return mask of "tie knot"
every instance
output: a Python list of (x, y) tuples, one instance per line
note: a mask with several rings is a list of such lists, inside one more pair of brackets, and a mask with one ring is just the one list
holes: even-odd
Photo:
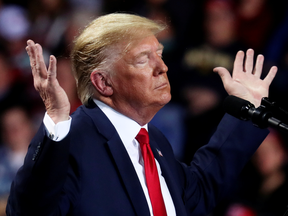
[(147, 130), (145, 128), (141, 128), (141, 129), (136, 137), (136, 140), (141, 144), (149, 144), (149, 136)]

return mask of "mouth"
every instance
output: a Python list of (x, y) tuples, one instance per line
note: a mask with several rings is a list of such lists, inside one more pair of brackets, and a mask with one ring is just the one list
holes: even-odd
[(162, 89), (167, 87), (168, 85), (168, 83), (166, 82), (162, 84), (157, 86), (155, 89)]

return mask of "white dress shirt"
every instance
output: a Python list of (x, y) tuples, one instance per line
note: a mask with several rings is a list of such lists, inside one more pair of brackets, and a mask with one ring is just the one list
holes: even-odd
[[(135, 138), (142, 127), (137, 123), (137, 122), (118, 112), (113, 109), (105, 104), (97, 100), (93, 100), (97, 105), (105, 114), (109, 119), (115, 128), (119, 135), (126, 149), (134, 167), (140, 182), (148, 204), (151, 216), (153, 216), (152, 207), (148, 192), (145, 178), (144, 163), (139, 143)], [(71, 117), (68, 121), (61, 122), (55, 125), (51, 118), (46, 114), (43, 120), (50, 138), (55, 141), (59, 141), (65, 137), (69, 133), (71, 121)], [(155, 158), (156, 166), (157, 166), (160, 183), (162, 193), (166, 209), (167, 216), (176, 216), (175, 207), (165, 180), (161, 173), (161, 169), (159, 164)], [(148, 131), (147, 125), (142, 126)], [(122, 126), (125, 125), (125, 127)]]

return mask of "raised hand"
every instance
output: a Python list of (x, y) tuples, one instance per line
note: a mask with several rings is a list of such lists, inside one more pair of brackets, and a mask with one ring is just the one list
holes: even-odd
[(67, 95), (61, 86), (60, 86), (56, 77), (56, 64), (57, 64), (55, 56), (50, 55), (48, 71), (43, 58), (42, 48), (39, 44), (35, 44), (32, 40), (28, 40), (26, 50), (29, 56), (34, 82), (34, 87), (39, 93), (45, 105), (46, 110), (48, 115), (51, 117), (55, 124), (61, 121), (68, 120), (70, 112), (70, 104)]
[(258, 55), (256, 61), (255, 68), (253, 65), (254, 52), (252, 49), (248, 49), (246, 53), (246, 58), (244, 64), (244, 52), (240, 50), (237, 54), (234, 62), (234, 66), (232, 76), (230, 74), (228, 70), (222, 67), (218, 67), (214, 68), (214, 72), (217, 72), (220, 76), (222, 80), (225, 89), (229, 95), (233, 95), (249, 101), (257, 107), (261, 104), (261, 99), (264, 97), (268, 97), (269, 87), (275, 76), (277, 72), (277, 67), (275, 66), (272, 67), (267, 75), (262, 81), (261, 77), (264, 59), (264, 55)]

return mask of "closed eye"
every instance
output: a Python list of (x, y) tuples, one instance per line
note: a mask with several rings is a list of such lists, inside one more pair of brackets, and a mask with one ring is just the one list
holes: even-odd
[(164, 46), (161, 44), (159, 44), (159, 48), (157, 50), (157, 55), (161, 58), (163, 58), (163, 54)]
[(162, 51), (161, 52), (157, 52), (157, 55), (161, 58), (163, 58)]
[(144, 64), (148, 62), (149, 58), (147, 54), (139, 56), (136, 60), (136, 64)]

